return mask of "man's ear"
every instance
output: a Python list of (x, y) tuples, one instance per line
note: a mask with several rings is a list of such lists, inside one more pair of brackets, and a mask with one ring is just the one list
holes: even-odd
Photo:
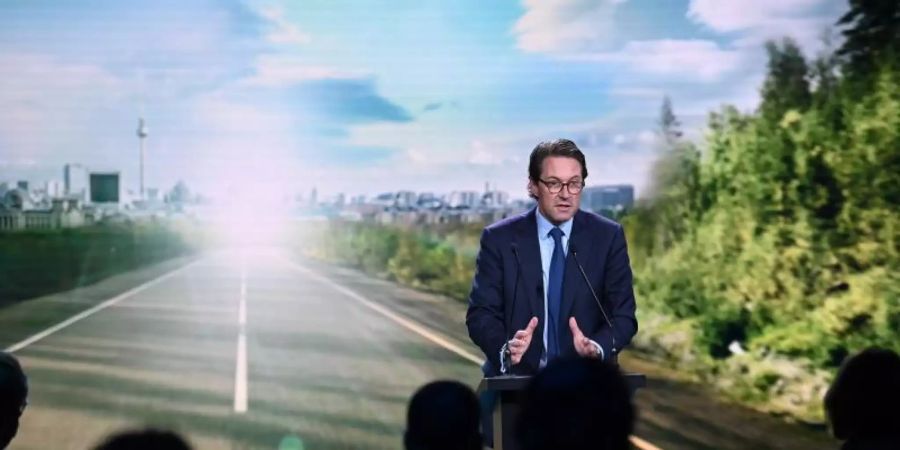
[(527, 185), (526, 187), (529, 197), (533, 199), (537, 200), (538, 196), (537, 195), (537, 187), (532, 180), (529, 180)]

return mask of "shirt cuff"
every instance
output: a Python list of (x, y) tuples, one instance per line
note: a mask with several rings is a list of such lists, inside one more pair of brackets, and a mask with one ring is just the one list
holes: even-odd
[(506, 365), (505, 367), (507, 347), (508, 343), (505, 343), (502, 347), (500, 351), (500, 373), (502, 374), (506, 374), (507, 370)]
[(590, 343), (596, 348), (596, 353), (598, 356), (600, 360), (605, 360), (605, 353), (602, 347), (595, 341), (590, 339)]

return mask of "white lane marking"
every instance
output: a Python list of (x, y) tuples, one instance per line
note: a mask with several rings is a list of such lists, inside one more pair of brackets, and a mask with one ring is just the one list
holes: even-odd
[(240, 297), (238, 313), (238, 324), (243, 328), (246, 324), (246, 312), (247, 307), (246, 302), (247, 285), (246, 278), (246, 271), (242, 269), (241, 273), (240, 292)]
[(633, 445), (641, 450), (662, 450), (661, 448), (654, 445), (649, 442), (634, 435), (630, 435), (629, 438)]
[(247, 355), (246, 336), (243, 330), (238, 335), (237, 349), (234, 404), (234, 411), (237, 413), (244, 413), (248, 410), (247, 379)]
[(442, 336), (440, 334), (395, 313), (381, 305), (368, 299), (345, 287), (340, 285), (325, 277), (287, 259), (281, 258), (294, 269), (302, 272), (307, 275), (356, 300), (365, 306), (384, 316), (398, 324), (434, 343), (445, 349), (454, 353), (469, 361), (479, 365), (483, 362), (481, 358), (471, 353)]
[(245, 413), (248, 408), (248, 370), (246, 336), (246, 314), (247, 280), (246, 267), (242, 266), (240, 274), (240, 292), (238, 314), (238, 320), (239, 330), (236, 354), (235, 385), (234, 392), (234, 411), (237, 413)]
[(222, 308), (214, 307), (192, 306), (160, 305), (159, 304), (143, 303), (129, 302), (112, 305), (114, 309), (137, 309), (161, 311), (181, 312), (189, 314), (193, 313), (198, 314), (202, 313), (207, 314), (234, 314), (234, 308)]
[[(448, 340), (436, 332), (430, 330), (426, 327), (401, 316), (347, 288), (323, 276), (284, 257), (278, 257), (293, 268), (345, 294), (358, 301), (365, 306), (381, 314), (417, 334), (479, 366), (483, 363), (483, 359), (469, 352)], [(641, 450), (663, 450), (658, 447), (639, 437), (632, 435), (630, 439), (631, 443)]]
[(238, 321), (239, 325), (243, 325), (242, 326), (246, 324), (246, 304), (242, 299), (241, 303), (239, 305), (238, 317)]
[(5, 351), (11, 353), (18, 351), (55, 333), (73, 324), (140, 292), (147, 289), (180, 273), (202, 261), (199, 259), (144, 283), (94, 306), (42, 331), (31, 336), (6, 348)]

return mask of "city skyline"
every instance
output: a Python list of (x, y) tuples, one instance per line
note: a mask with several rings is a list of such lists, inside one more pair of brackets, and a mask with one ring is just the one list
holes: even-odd
[(698, 139), (707, 113), (728, 102), (746, 111), (755, 107), (765, 65), (764, 40), (791, 35), (810, 56), (821, 48), (820, 35), (836, 20), (845, 5), (825, 0), (761, 1), (750, 10), (728, 1), (530, 1), (485, 6), (478, 2), (389, 3), (315, 2), (288, 6), (265, 2), (162, 2), (151, 6), (105, 0), (85, 5), (9, 1), (0, 6), (0, 98), (8, 107), (0, 112), (0, 179), (59, 180), (64, 163), (79, 163), (98, 171), (121, 171), (126, 190), (138, 191), (139, 140), (134, 131), (139, 117), (146, 118), (146, 187), (166, 188), (183, 179), (200, 193), (244, 187), (266, 193), (307, 191), (316, 185), (321, 193), (371, 194), (400, 190), (445, 192), (478, 188), (488, 181), (515, 197), (525, 196), (527, 153), (541, 140), (563, 137), (574, 139), (587, 154), (590, 185), (633, 184), (640, 195), (657, 152), (654, 130), (662, 97), (669, 94), (689, 139)]

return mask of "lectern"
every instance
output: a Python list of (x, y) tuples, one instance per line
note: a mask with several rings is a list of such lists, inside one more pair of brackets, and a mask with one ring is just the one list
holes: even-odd
[[(492, 416), (494, 450), (519, 450), (519, 446), (515, 441), (513, 435), (514, 423), (519, 411), (522, 394), (532, 377), (526, 376), (504, 375), (505, 376), (489, 377), (483, 378), (478, 388), (479, 394), (487, 390), (494, 391), (498, 397)], [(638, 389), (646, 386), (646, 375), (627, 372), (624, 377), (631, 395)]]

